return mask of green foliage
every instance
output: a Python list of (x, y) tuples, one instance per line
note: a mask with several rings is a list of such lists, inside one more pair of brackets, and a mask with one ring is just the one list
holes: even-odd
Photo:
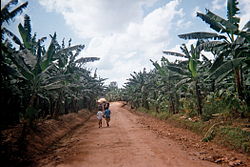
[(110, 84), (106, 87), (105, 92), (106, 93), (104, 93), (107, 100), (110, 101), (120, 101), (124, 98), (121, 97), (123, 96), (122, 93), (122, 89), (119, 89), (118, 86), (117, 82), (113, 81), (115, 82), (110, 82)]
[[(195, 32), (177, 35), (181, 38), (186, 39), (197, 39), (196, 45), (191, 44), (190, 49), (184, 44), (180, 47), (182, 53), (178, 53), (171, 51), (162, 51), (165, 54), (184, 58), (186, 60), (171, 62), (163, 56), (160, 62), (150, 60), (154, 66), (154, 69), (148, 72), (144, 70), (138, 73), (134, 72), (129, 79), (121, 93), (125, 100), (131, 103), (134, 108), (144, 107), (148, 109), (153, 108), (156, 114), (165, 111), (169, 111), (169, 113), (177, 113), (181, 110), (186, 112), (189, 117), (199, 116), (204, 122), (214, 118), (213, 114), (220, 114), (224, 117), (236, 118), (239, 117), (249, 117), (250, 105), (246, 102), (250, 100), (249, 87), (250, 66), (249, 59), (250, 49), (249, 37), (250, 23), (248, 22), (241, 31), (238, 24), (241, 19), (236, 17), (239, 12), (237, 1), (228, 0), (227, 9), (227, 18), (225, 19), (208, 10), (204, 13), (197, 13), (197, 16), (209, 25), (217, 33), (211, 32)], [(202, 51), (210, 52), (214, 55), (214, 59), (210, 60), (204, 55)]]
[(167, 112), (159, 112), (161, 113), (157, 113), (156, 117), (158, 117), (160, 119), (165, 120), (171, 117), (173, 115), (171, 113)]
[(153, 80), (151, 80), (151, 74), (146, 72), (146, 69), (145, 69), (141, 72), (137, 72), (139, 73), (134, 72), (134, 74), (131, 74), (131, 77), (133, 78), (129, 78), (127, 83), (125, 83), (125, 92), (126, 100), (130, 102), (131, 102), (132, 106), (137, 108), (140, 107), (144, 107), (147, 109), (149, 109), (149, 103), (148, 99), (150, 95), (148, 90), (152, 89), (153, 85)]
[[(198, 11), (197, 16), (199, 17), (208, 24), (209, 24), (212, 29), (216, 31), (221, 34), (202, 32), (196, 32), (184, 34), (178, 36), (185, 39), (198, 39), (207, 40), (199, 47), (199, 50), (204, 49), (202, 50), (210, 51), (215, 54), (216, 58), (210, 70), (210, 75), (207, 77), (210, 79), (216, 79), (216, 82), (220, 82), (221, 80), (227, 78), (229, 74), (234, 76), (235, 89), (240, 99), (248, 100), (245, 94), (244, 95), (245, 90), (244, 81), (247, 78), (242, 75), (241, 74), (246, 63), (247, 57), (250, 53), (249, 46), (250, 46), (249, 39), (248, 22), (242, 30), (239, 30), (239, 26), (240, 18), (236, 17), (239, 12), (238, 6), (238, 1), (228, 0), (227, 7), (227, 19), (224, 19), (210, 11), (206, 9), (206, 14), (200, 13)], [(212, 42), (208, 39), (218, 40)]]
[(141, 112), (146, 113), (154, 117), (156, 117), (162, 120), (165, 120), (171, 117), (173, 114), (170, 114), (172, 113), (166, 111), (156, 112), (152, 109), (146, 109), (142, 107), (138, 107), (140, 108), (137, 108), (137, 111)]
[(182, 107), (185, 112), (189, 117), (193, 117), (198, 115), (197, 112), (196, 102), (194, 98), (183, 98), (181, 99)]
[[(220, 140), (219, 142), (233, 149), (235, 149), (243, 151), (249, 153), (250, 151), (250, 132), (245, 131), (239, 128), (235, 128), (230, 126), (220, 126), (216, 131), (216, 135), (217, 133), (218, 137), (217, 139), (219, 140), (218, 138), (222, 138)], [(222, 139), (224, 140), (221, 140)]]
[(220, 39), (225, 39), (225, 36), (219, 35), (217, 33), (201, 32), (194, 32), (192, 33), (181, 34), (177, 36), (183, 39), (215, 39), (213, 40)]
[(147, 113), (151, 113), (151, 114), (155, 112), (151, 110), (147, 110), (147, 109), (143, 107), (139, 107), (138, 106), (137, 111)]
[[(11, 0), (2, 8), (1, 9), (1, 25), (5, 22), (9, 23), (9, 20), (15, 19), (13, 18), (17, 16), (17, 14), (21, 14), (23, 12), (23, 8), (24, 9), (28, 6), (28, 2), (25, 2), (21, 4), (21, 5), (10, 11), (11, 7), (11, 6), (16, 5), (17, 5), (18, 1), (19, 0)], [(2, 30), (2, 25), (1, 28)]]
[(213, 130), (209, 131), (209, 133), (201, 140), (204, 142), (208, 142), (214, 139), (215, 135), (215, 134), (214, 130)]
[(175, 114), (177, 115), (173, 115), (167, 119), (167, 122), (171, 123), (177, 127), (186, 128), (200, 135), (204, 136), (202, 140), (205, 142), (208, 142), (212, 140), (216, 143), (218, 143), (229, 148), (248, 153), (250, 152), (250, 132), (248, 131), (242, 130), (242, 129), (238, 127), (234, 127), (226, 122), (222, 122), (212, 123), (208, 122), (196, 121), (194, 122), (187, 119), (183, 119), (180, 114)]
[[(206, 64), (201, 64), (203, 63), (199, 60), (201, 55), (199, 54), (201, 54), (200, 50), (196, 49), (200, 43), (202, 43), (203, 42), (198, 40), (195, 47), (192, 43), (190, 51), (188, 50), (186, 45), (184, 43), (181, 48), (181, 49), (183, 53), (184, 53), (186, 58), (188, 58), (187, 69), (188, 67), (188, 72), (185, 71), (187, 70), (175, 66), (174, 68), (169, 65), (167, 66), (169, 70), (174, 72), (180, 75), (181, 80), (176, 84), (176, 88), (179, 89), (180, 86), (184, 86), (184, 84), (188, 87), (192, 89), (193, 89), (194, 94), (193, 98), (194, 96), (197, 100), (197, 112), (200, 116), (202, 113), (202, 99), (200, 87), (200, 81), (203, 76), (206, 75), (206, 71), (203, 70), (204, 66), (206, 66)], [(210, 63), (208, 59), (206, 59), (206, 63)], [(169, 54), (169, 52), (164, 52), (165, 54)], [(204, 54), (203, 57), (205, 57)], [(177, 66), (179, 65), (177, 64), (176, 64)]]
[(30, 121), (30, 124), (38, 115), (38, 110), (33, 107), (28, 107), (26, 110), (24, 117), (26, 119)]
[[(69, 41), (67, 46), (65, 46), (64, 39), (61, 45), (57, 42), (56, 34), (50, 35), (51, 41), (47, 49), (43, 43), (48, 38), (44, 37), (37, 39), (36, 34), (32, 35), (31, 20), (29, 16), (25, 14), (24, 19), (24, 24), (19, 23), (18, 27), (21, 39), (4, 27), (0, 27), (4, 32), (3, 36), (7, 39), (5, 42), (1, 41), (1, 71), (1, 103), (5, 106), (2, 108), (10, 108), (11, 111), (6, 110), (1, 113), (1, 120), (8, 117), (7, 123), (12, 121), (11, 115), (15, 115), (16, 121), (20, 121), (20, 116), (30, 122), (38, 118), (44, 118), (48, 116), (56, 117), (61, 114), (72, 112), (77, 112), (79, 109), (84, 108), (93, 109), (96, 105), (96, 100), (99, 95), (103, 93), (103, 78), (97, 78), (96, 73), (92, 76), (90, 71), (85, 68), (86, 63), (100, 60), (96, 57), (84, 57), (77, 59), (77, 57), (83, 49), (85, 45), (77, 45), (71, 46), (71, 38)], [(19, 1), (15, 0), (10, 2), (3, 10), (8, 10), (11, 4), (15, 4)], [(14, 48), (11, 42), (16, 43), (20, 48)], [(13, 97), (15, 97), (15, 106), (11, 107)], [(4, 13), (9, 11), (0, 11)], [(7, 17), (4, 21), (8, 21)]]
[(222, 92), (224, 91), (220, 91), (217, 93), (211, 93), (206, 97), (204, 105), (204, 112), (201, 118), (205, 121), (209, 121), (208, 120), (213, 118), (213, 114), (217, 114), (220, 113), (222, 117), (223, 116), (234, 118), (241, 117), (247, 117), (248, 110), (247, 109), (247, 104), (243, 101), (239, 99), (236, 95), (228, 91)]
[(247, 105), (245, 101), (238, 98), (236, 94), (232, 94), (231, 92), (227, 91), (225, 93), (224, 91), (223, 97), (224, 95), (223, 99), (225, 104), (227, 104), (226, 109), (228, 109), (230, 112), (232, 116), (237, 117), (247, 115), (248, 111), (247, 110)]
[(191, 121), (188, 119), (186, 119), (180, 118), (184, 115), (181, 113), (179, 114), (172, 115), (172, 116), (167, 119), (167, 123), (168, 122), (176, 126), (176, 127), (180, 127), (183, 128), (188, 129), (200, 135), (205, 135), (205, 134), (209, 128), (205, 123), (204, 125), (204, 122), (200, 120), (195, 121)]

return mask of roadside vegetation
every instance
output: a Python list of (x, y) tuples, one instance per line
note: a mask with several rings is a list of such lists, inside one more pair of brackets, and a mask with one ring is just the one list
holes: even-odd
[[(103, 90), (104, 79), (97, 77), (96, 73), (92, 74), (84, 65), (89, 62), (98, 61), (99, 57), (77, 57), (84, 48), (83, 44), (75, 45), (71, 44), (71, 39), (67, 42), (62, 38), (62, 42), (58, 42), (57, 36), (56, 32), (46, 37), (37, 37), (36, 33), (32, 33), (31, 20), (29, 15), (24, 15), (24, 22), (18, 25), (19, 34), (14, 34), (3, 25), (12, 24), (12, 20), (28, 6), (28, 1), (17, 7), (18, 0), (12, 0), (1, 9), (1, 65), (1, 104), (3, 108), (0, 116), (1, 128), (23, 121), (30, 125), (35, 120), (42, 118), (55, 118), (60, 115), (72, 112), (76, 112), (81, 109), (85, 108), (90, 110), (95, 108), (97, 96), (101, 95)], [(44, 44), (45, 40), (51, 40), (47, 48)]]
[[(197, 42), (189, 47), (184, 44), (180, 47), (181, 53), (169, 51), (163, 51), (164, 55), (159, 62), (150, 60), (155, 67), (147, 73), (146, 68), (139, 72), (133, 72), (122, 90), (116, 88), (109, 92), (113, 94), (107, 97), (111, 100), (123, 100), (129, 103), (132, 109), (145, 112), (157, 117), (176, 123), (180, 126), (188, 128), (204, 136), (204, 141), (209, 141), (214, 140), (232, 148), (246, 152), (250, 152), (250, 72), (250, 20), (240, 30), (239, 27), (240, 18), (236, 16), (239, 13), (238, 2), (234, 0), (227, 0), (227, 18), (223, 18), (219, 16), (207, 9), (205, 13), (197, 12), (197, 16), (203, 21), (208, 24), (213, 32), (194, 32), (177, 35), (183, 39), (193, 39)], [(183, 59), (171, 63), (168, 59), (168, 55), (172, 55)], [(209, 59), (206, 55), (209, 51), (215, 58)]]
[[(15, 165), (29, 161), (34, 152), (29, 152), (31, 147), (40, 151), (49, 146), (56, 140), (70, 131), (80, 124), (79, 120), (85, 121), (89, 116), (89, 112), (80, 113), (79, 111), (83, 109), (90, 111), (96, 109), (96, 99), (103, 93), (104, 87), (104, 79), (98, 77), (96, 71), (93, 74), (85, 65), (89, 62), (98, 61), (99, 57), (77, 57), (84, 48), (84, 44), (72, 45), (72, 40), (66, 41), (62, 38), (62, 42), (58, 42), (56, 31), (46, 37), (38, 37), (32, 30), (31, 23), (33, 18), (25, 14), (24, 17), (24, 22), (20, 23), (17, 28), (19, 33), (15, 34), (9, 30), (7, 25), (13, 24), (13, 20), (19, 15), (24, 12), (26, 7), (28, 7), (28, 2), (22, 2), (18, 3), (18, 0), (10, 0), (6, 5), (1, 8), (1, 45), (0, 68), (0, 99), (2, 108), (0, 114), (0, 160), (1, 162)], [(77, 119), (69, 124), (63, 118), (72, 118)], [(39, 133), (48, 135), (42, 138), (34, 137)], [(48, 46), (44, 44), (46, 40), (50, 40)], [(69, 116), (62, 116), (67, 113)]]

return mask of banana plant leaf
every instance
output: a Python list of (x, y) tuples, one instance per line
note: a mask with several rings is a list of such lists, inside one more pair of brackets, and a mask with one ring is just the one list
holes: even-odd
[(179, 57), (189, 58), (185, 55), (177, 52), (167, 51), (163, 51), (164, 54), (171, 55)]
[(224, 30), (229, 33), (232, 32), (234, 33), (238, 31), (238, 27), (235, 25), (226, 20), (215, 14), (209, 10), (208, 9), (206, 15), (211, 19), (216, 22), (219, 23), (225, 27)]
[(8, 2), (1, 10), (1, 24), (5, 22), (9, 23), (9, 20), (14, 18), (16, 15), (20, 13), (21, 14), (23, 10), (24, 9), (28, 6), (28, 2), (25, 2), (10, 12), (9, 11), (9, 10), (12, 5), (16, 5), (18, 2), (18, 0), (12, 0)]
[(183, 39), (213, 39), (215, 40), (220, 39), (218, 40), (222, 39), (226, 39), (226, 38), (224, 35), (220, 35), (216, 33), (204, 32), (193, 32), (191, 33), (181, 34), (177, 36)]
[(182, 75), (188, 75), (190, 74), (186, 71), (185, 71), (181, 68), (174, 66), (168, 65), (167, 68), (172, 71), (178, 73)]
[(246, 59), (245, 57), (241, 58), (237, 58), (232, 60), (229, 60), (220, 65), (217, 69), (208, 76), (210, 78), (214, 78), (214, 79), (218, 78), (222, 76), (226, 76), (225, 73), (229, 73), (228, 72), (233, 70), (235, 68), (243, 64)]
[(201, 52), (202, 50), (207, 51), (212, 51), (217, 47), (219, 47), (225, 44), (225, 42), (223, 41), (209, 41), (205, 42), (197, 46), (196, 49), (197, 51)]
[(217, 22), (211, 19), (211, 18), (204, 14), (199, 12), (197, 12), (197, 17), (199, 17), (208, 24), (211, 26), (209, 27), (216, 31), (220, 33), (222, 32), (226, 32), (225, 28), (220, 24)]
[(178, 89), (185, 84), (188, 83), (192, 82), (192, 79), (188, 77), (187, 77), (185, 78), (184, 78), (178, 82), (178, 83), (174, 86)]
[(22, 38), (24, 47), (28, 49), (31, 49), (31, 45), (30, 41), (31, 41), (29, 34), (29, 32), (27, 32), (21, 23), (18, 25), (19, 32)]
[(25, 63), (23, 59), (19, 54), (21, 53), (18, 52), (14, 54), (8, 54), (8, 56), (17, 67), (20, 72), (20, 74), (22, 74), (26, 80), (32, 80), (34, 77), (34, 75), (30, 70)]
[(231, 23), (238, 26), (238, 24), (240, 21), (241, 20), (237, 17), (234, 16), (237, 14), (239, 14), (239, 8), (236, 6), (240, 3), (236, 1), (238, 0), (227, 0), (227, 17), (230, 23)]
[(22, 43), (17, 36), (7, 29), (5, 27), (4, 29), (3, 27), (2, 32), (4, 35), (6, 33), (16, 44), (20, 46), (21, 50), (22, 49), (24, 48)]

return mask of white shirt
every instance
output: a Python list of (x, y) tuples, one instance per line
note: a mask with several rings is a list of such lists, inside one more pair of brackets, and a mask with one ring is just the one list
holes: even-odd
[(103, 116), (103, 112), (102, 111), (98, 111), (97, 114), (97, 119), (101, 120)]

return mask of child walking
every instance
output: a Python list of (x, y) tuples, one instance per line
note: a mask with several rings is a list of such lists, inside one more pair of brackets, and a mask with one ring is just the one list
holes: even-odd
[(106, 106), (105, 104), (105, 109), (104, 116), (106, 120), (107, 127), (109, 127), (110, 118), (111, 112), (109, 109), (109, 102)]
[(102, 118), (103, 116), (102, 107), (98, 107), (97, 117), (98, 121), (99, 128), (103, 127), (102, 126)]

